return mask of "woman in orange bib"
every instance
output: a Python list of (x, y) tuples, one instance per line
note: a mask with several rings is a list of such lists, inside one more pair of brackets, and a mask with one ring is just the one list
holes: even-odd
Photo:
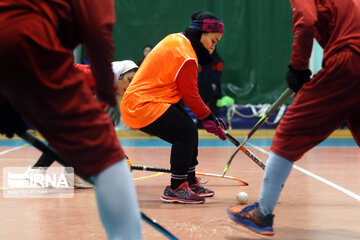
[(200, 185), (195, 175), (195, 167), (198, 163), (197, 159), (198, 151), (198, 131), (196, 125), (183, 108), (183, 104), (186, 104), (198, 119), (202, 120), (205, 129), (225, 140), (221, 127), (218, 123), (223, 122), (214, 115), (201, 99), (197, 87), (198, 63), (204, 65), (211, 61), (211, 54), (224, 32), (224, 25), (216, 16), (209, 12), (197, 11), (192, 16), (192, 24), (186, 28), (184, 33), (170, 34), (156, 45), (144, 60), (125, 93), (120, 106), (124, 123), (128, 126), (158, 137), (172, 144), (170, 160), (171, 168), (171, 185), (166, 187), (161, 199), (165, 202), (196, 203), (205, 203), (204, 197), (214, 196), (214, 192)]

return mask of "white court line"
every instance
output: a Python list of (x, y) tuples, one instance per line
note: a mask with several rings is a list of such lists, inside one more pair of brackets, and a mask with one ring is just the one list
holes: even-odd
[[(330, 181), (311, 172), (307, 170), (297, 166), (294, 163), (293, 168), (294, 168), (316, 179), (338, 190), (355, 199), (359, 201), (360, 201), (360, 196), (354, 193), (349, 190), (338, 185)], [(267, 151), (255, 145), (248, 142), (248, 144), (260, 151), (269, 155), (270, 153)]]
[(0, 152), (0, 155), (3, 155), (10, 152), (15, 151), (24, 147), (28, 145), (29, 144), (25, 144), (23, 145), (18, 147), (14, 147)]

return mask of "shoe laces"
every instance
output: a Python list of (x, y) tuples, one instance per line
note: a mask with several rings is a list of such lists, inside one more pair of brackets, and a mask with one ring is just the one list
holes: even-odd
[(259, 203), (257, 202), (255, 202), (255, 203), (244, 208), (243, 208), (241, 212), (250, 211), (254, 208), (258, 208), (259, 207)]
[(197, 178), (198, 180), (199, 181), (195, 184), (199, 184), (204, 185), (208, 183), (208, 180), (203, 182), (201, 182), (201, 178), (200, 177)]
[(240, 216), (242, 216), (248, 218), (250, 217), (251, 218), (259, 225), (265, 226), (267, 225), (271, 225), (272, 227), (273, 221), (273, 216), (275, 215), (269, 214), (265, 216), (264, 217), (260, 211), (259, 204), (260, 203), (256, 202), (255, 203), (246, 207), (240, 212), (239, 211)]

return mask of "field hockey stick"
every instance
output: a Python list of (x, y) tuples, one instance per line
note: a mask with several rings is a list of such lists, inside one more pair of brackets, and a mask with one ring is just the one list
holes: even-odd
[[(131, 165), (131, 170), (151, 171), (156, 172), (162, 172), (171, 173), (171, 170), (168, 168), (161, 168), (148, 166), (140, 165)], [(196, 172), (196, 175), (206, 176), (217, 177), (222, 178), (222, 176), (219, 174), (208, 173), (202, 172)], [(247, 186), (248, 184), (246, 181), (236, 177), (229, 176), (225, 176), (224, 178), (235, 180)]]
[(64, 161), (55, 150), (41, 141), (37, 138), (25, 131), (21, 133), (16, 133), (17, 135), (28, 143), (36, 148), (42, 152), (48, 155), (64, 166), (66, 165)]
[(179, 238), (178, 238), (171, 233), (159, 224), (154, 220), (150, 218), (142, 212), (141, 211), (141, 216), (144, 221), (154, 228), (160, 232), (169, 239), (172, 240), (179, 240)]
[[(259, 166), (264, 170), (265, 170), (265, 163), (264, 163), (255, 155), (248, 149), (244, 146), (243, 146), (239, 149), (243, 152), (250, 158)], [(236, 146), (238, 146), (240, 145), (239, 141), (238, 141), (225, 130), (223, 130), (224, 133), (226, 138), (230, 141)], [(221, 177), (227, 177), (225, 176), (221, 175), (223, 176)]]
[[(250, 158), (258, 165), (263, 169), (265, 169), (265, 164), (254, 154), (244, 146), (243, 146), (239, 149), (243, 152)], [(223, 128), (222, 130), (225, 136), (225, 138), (232, 142), (235, 146), (239, 146), (240, 144), (236, 139), (227, 132), (224, 128), (225, 128), (224, 124), (221, 124), (221, 122), (219, 122), (221, 127)], [(223, 175), (222, 175), (222, 177), (227, 177)]]
[(265, 113), (254, 126), (250, 131), (246, 137), (244, 139), (238, 146), (236, 150), (231, 156), (227, 163), (223, 172), (222, 176), (224, 176), (228, 170), (231, 163), (233, 159), (237, 153), (245, 144), (251, 137), (262, 125), (277, 109), (280, 106), (294, 93), (291, 89), (287, 88), (275, 102), (269, 107)]

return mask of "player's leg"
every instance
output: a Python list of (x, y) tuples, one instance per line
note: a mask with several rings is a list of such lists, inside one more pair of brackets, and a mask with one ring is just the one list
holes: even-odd
[(267, 162), (263, 183), (259, 199), (259, 203), (256, 203), (242, 210), (233, 208), (228, 211), (230, 217), (238, 223), (260, 234), (267, 235), (273, 235), (272, 224), (272, 212), (283, 188), (283, 186), (291, 170), (293, 162), (299, 159), (302, 155), (325, 139), (344, 122), (354, 109), (359, 109), (360, 98), (358, 93), (359, 89), (359, 77), (355, 77), (350, 74), (355, 71), (351, 71), (352, 60), (354, 56), (350, 51), (344, 51), (333, 58), (331, 63), (317, 75), (299, 91), (292, 105), (288, 108), (287, 112), (280, 122), (273, 140), (271, 148), (272, 152)]
[(45, 169), (45, 170), (52, 165), (55, 160), (55, 159), (48, 155), (44, 153), (43, 153), (38, 160), (32, 167), (33, 168), (40, 168), (40, 167)]
[[(272, 214), (281, 192), (287, 178), (292, 170), (293, 162), (290, 161), (272, 152), (271, 152), (266, 164), (265, 172), (263, 180), (258, 203), (255, 203), (240, 211), (235, 208), (230, 208), (228, 211), (229, 216), (236, 222), (246, 227), (251, 230), (263, 235), (273, 235), (273, 227), (272, 229), (274, 215)], [(248, 218), (249, 214), (252, 216), (250, 222)]]
[(143, 131), (149, 134), (154, 135), (172, 144), (170, 161), (171, 165), (172, 175), (177, 176), (172, 179), (171, 186), (176, 189), (180, 185), (187, 180), (187, 174), (189, 165), (197, 151), (198, 135), (197, 129), (192, 121), (177, 108), (175, 106), (171, 106), (161, 117), (151, 124), (141, 129)]
[[(54, 158), (49, 155), (48, 155), (45, 153), (43, 153), (35, 164), (27, 169), (25, 173), (26, 178), (28, 178), (32, 175), (36, 174), (45, 176), (48, 168), (55, 160)], [(71, 182), (72, 178), (70, 179), (69, 177), (68, 183), (72, 185), (73, 185)], [(67, 176), (66, 174), (65, 176)]]
[(271, 152), (267, 161), (263, 180), (259, 198), (259, 204), (261, 207), (261, 212), (263, 216), (270, 214), (272, 214), (281, 192), (287, 178), (292, 170), (293, 162), (286, 159), (272, 152)]
[(91, 177), (91, 179), (94, 183), (100, 218), (106, 230), (109, 240), (120, 240), (124, 239), (129, 240), (136, 240), (141, 239), (141, 224), (140, 213), (138, 209), (137, 200), (134, 186), (127, 162), (123, 160), (112, 165), (95, 176)]
[[(203, 185), (199, 183), (199, 179), (196, 176), (196, 167), (198, 164), (197, 155), (198, 157), (198, 134), (196, 134), (196, 144), (194, 144), (194, 148), (193, 155), (190, 161), (187, 174), (187, 180), (189, 184), (190, 189), (195, 193), (202, 197), (211, 197), (215, 195), (214, 191), (204, 187)], [(193, 121), (184, 108), (176, 105), (174, 106), (190, 121), (188, 122), (193, 122)]]
[[(150, 125), (140, 129), (140, 130), (149, 134), (154, 135), (172, 144), (170, 160), (171, 166), (171, 185), (166, 188), (161, 198), (163, 201), (170, 202), (195, 203), (203, 203), (204, 199), (189, 191), (189, 187), (187, 181), (189, 165), (193, 160), (195, 155), (197, 155), (198, 133), (196, 126), (189, 116), (184, 114), (178, 107), (172, 105), (163, 115)], [(185, 197), (177, 196), (177, 193), (183, 191), (189, 193)]]
[[(73, 169), (72, 169), (70, 164), (69, 164), (65, 162), (64, 168), (65, 166), (65, 176), (70, 186), (81, 189), (93, 188), (93, 185), (87, 182), (77, 175), (75, 173), (74, 178), (72, 178), (72, 174), (74, 174)], [(38, 160), (33, 166), (29, 168), (27, 172), (29, 173), (33, 173), (33, 174), (37, 173), (41, 174), (41, 173), (45, 174), (45, 172), (55, 161), (55, 159), (48, 155), (44, 153), (43, 153)]]

